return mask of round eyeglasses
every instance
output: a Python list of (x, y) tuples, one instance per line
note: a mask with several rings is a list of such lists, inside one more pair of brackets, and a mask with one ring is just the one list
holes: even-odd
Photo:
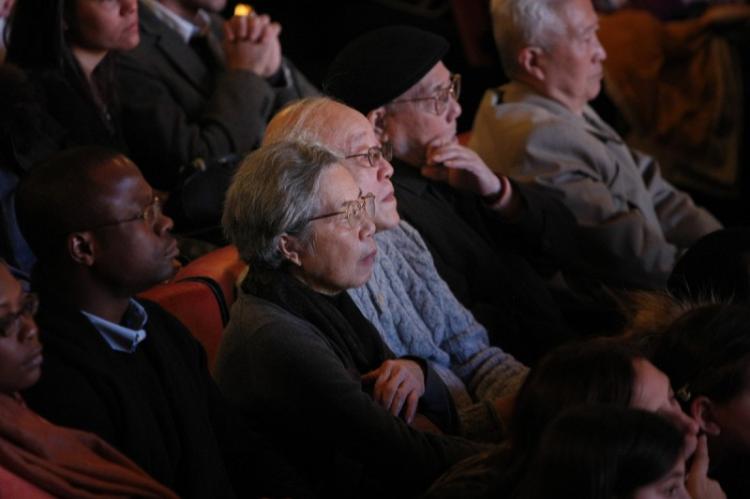
[(399, 103), (429, 101), (433, 101), (434, 105), (433, 109), (436, 115), (441, 115), (448, 109), (451, 99), (455, 100), (457, 102), (460, 96), (461, 88), (461, 74), (451, 74), (449, 85), (443, 87), (436, 90), (432, 96), (411, 98), (396, 100), (391, 102), (392, 104)]
[(360, 157), (366, 157), (370, 167), (377, 167), (378, 163), (382, 160), (390, 162), (393, 156), (393, 151), (392, 146), (389, 142), (385, 142), (380, 146), (370, 147), (367, 152), (345, 156), (345, 159), (350, 159)]
[(21, 330), (22, 322), (22, 318), (29, 318), (34, 316), (38, 310), (39, 302), (37, 295), (30, 292), (23, 297), (20, 309), (17, 313), (12, 313), (0, 318), (0, 336), (4, 338), (17, 337)]
[(355, 229), (359, 227), (364, 219), (366, 217), (372, 220), (375, 214), (375, 196), (371, 192), (364, 195), (360, 194), (358, 199), (344, 202), (342, 205), (344, 209), (336, 212), (333, 212), (309, 218), (306, 222), (327, 218), (343, 214), (350, 228)]

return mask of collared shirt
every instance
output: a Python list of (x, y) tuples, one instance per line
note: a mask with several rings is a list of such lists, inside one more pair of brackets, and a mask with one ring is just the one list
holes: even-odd
[(131, 299), (121, 324), (114, 323), (97, 316), (84, 311), (81, 311), (98, 331), (113, 351), (129, 353), (135, 352), (137, 345), (145, 339), (147, 335), (145, 329), (148, 318), (148, 314), (142, 306), (134, 300)]
[(189, 43), (190, 39), (195, 36), (204, 34), (210, 29), (210, 16), (205, 10), (199, 9), (195, 20), (191, 21), (180, 16), (171, 10), (164, 6), (158, 0), (142, 0), (143, 7), (148, 9), (161, 21), (176, 32), (185, 43)]

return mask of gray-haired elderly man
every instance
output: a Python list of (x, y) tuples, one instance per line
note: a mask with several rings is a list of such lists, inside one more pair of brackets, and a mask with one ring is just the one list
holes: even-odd
[(264, 140), (264, 145), (284, 141), (299, 141), (319, 143), (345, 157), (344, 164), (356, 180), (361, 191), (374, 193), (377, 207), (374, 219), (377, 231), (375, 238), (379, 249), (371, 279), (363, 286), (349, 291), (354, 301), (367, 319), (374, 324), (389, 347), (398, 356), (416, 356), (430, 361), (449, 389), (458, 408), (462, 435), (485, 439), (498, 437), (509, 408), (508, 402), (515, 394), (527, 371), (525, 366), (497, 347), (490, 347), (486, 330), (456, 298), (438, 274), (429, 251), (419, 233), (405, 222), (400, 221), (390, 177), (393, 173), (388, 151), (381, 146), (370, 123), (365, 116), (353, 109), (327, 98), (307, 98), (284, 109), (270, 122)]
[(594, 264), (616, 283), (641, 287), (662, 287), (678, 255), (700, 237), (722, 226), (709, 212), (694, 205), (690, 197), (662, 178), (658, 164), (653, 158), (634, 150), (586, 104), (599, 94), (606, 54), (597, 37), (598, 19), (589, 0), (493, 0), (491, 6), (494, 32), (503, 65), (512, 82), (488, 92), (479, 108), (470, 145), (494, 171), (512, 175), (560, 198), (575, 215), (588, 246), (596, 249)]

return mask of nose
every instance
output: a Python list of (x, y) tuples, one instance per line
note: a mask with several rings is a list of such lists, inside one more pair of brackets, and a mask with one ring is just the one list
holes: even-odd
[(155, 232), (160, 235), (162, 235), (171, 231), (174, 225), (173, 219), (167, 215), (161, 212), (154, 227)]
[(377, 172), (377, 178), (379, 182), (390, 179), (392, 176), (394, 170), (390, 162), (385, 159), (381, 157), (378, 165)]
[(607, 56), (606, 51), (603, 46), (602, 46), (598, 37), (598, 36), (594, 38), (596, 43), (595, 50), (595, 56), (599, 62), (606, 60)]
[(374, 219), (369, 214), (365, 214), (363, 217), (362, 227), (360, 231), (360, 239), (365, 240), (372, 237), (374, 235), (376, 227), (375, 226)]
[(137, 0), (121, 0), (121, 13), (124, 14), (128, 14), (132, 12), (137, 10)]
[(23, 314), (19, 319), (21, 322), (21, 328), (19, 334), (19, 341), (23, 343), (30, 341), (36, 341), (38, 338), (38, 327), (33, 317), (29, 314)]
[(462, 108), (459, 102), (455, 99), (452, 96), (449, 101), (449, 105), (448, 110), (446, 114), (447, 121), (450, 122), (455, 121), (462, 113)]

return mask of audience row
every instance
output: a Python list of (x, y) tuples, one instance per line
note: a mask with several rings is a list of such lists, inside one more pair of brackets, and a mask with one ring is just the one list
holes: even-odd
[[(407, 26), (381, 28), (354, 39), (333, 61), (319, 93), (281, 52), (278, 24), (250, 10), (225, 21), (217, 16), (225, 1), (89, 0), (17, 0), (10, 19), (7, 66), (2, 69), (8, 112), (2, 120), (4, 255), (31, 287), (30, 292), (0, 268), (2, 406), (1, 476), (24, 494), (84, 497), (115, 494), (148, 497), (441, 497), (726, 497), (746, 496), (748, 363), (746, 303), (731, 304), (746, 288), (731, 285), (739, 267), (747, 278), (742, 243), (732, 257), (710, 255), (718, 238), (744, 238), (744, 231), (709, 234), (675, 267), (681, 253), (722, 224), (661, 176), (656, 160), (630, 148), (588, 105), (600, 90), (604, 52), (596, 36), (597, 18), (589, 0), (492, 0), (497, 46), (512, 83), (489, 91), (477, 115), (469, 149), (456, 139), (461, 79), (442, 63), (449, 44), (440, 36)], [(181, 254), (200, 247), (194, 238), (233, 244), (250, 270), (242, 281), (213, 367), (202, 346), (176, 317), (137, 295), (175, 276)], [(663, 317), (639, 324), (622, 305), (628, 289), (663, 290), (668, 282), (678, 297), (648, 294), (662, 309), (650, 310), (647, 299), (636, 303), (636, 315)], [(726, 272), (695, 272), (704, 265), (699, 250), (726, 266)], [(714, 293), (717, 305), (698, 300)]]

